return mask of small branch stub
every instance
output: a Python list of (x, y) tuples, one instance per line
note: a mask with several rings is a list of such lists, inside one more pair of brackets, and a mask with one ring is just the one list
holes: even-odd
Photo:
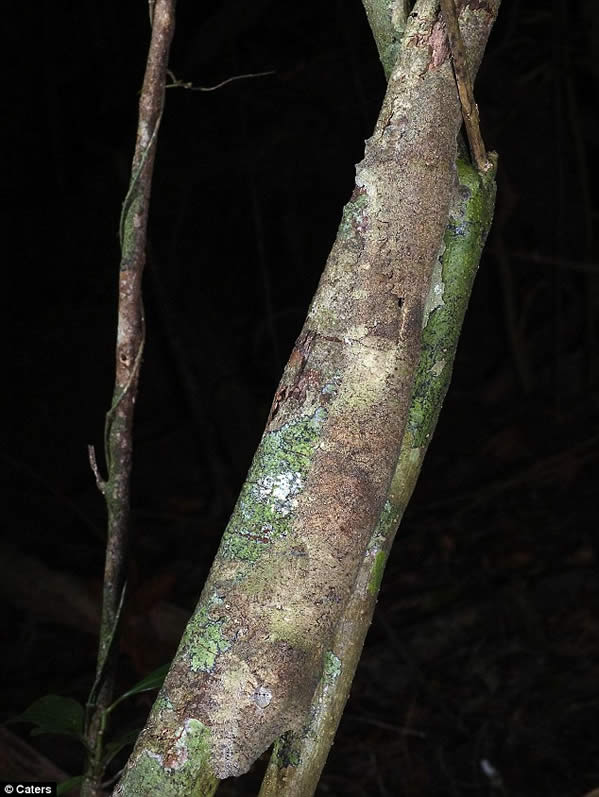
[(106, 482), (101, 475), (97, 463), (95, 448), (93, 445), (88, 445), (88, 456), (91, 469), (94, 475), (97, 487), (101, 494), (105, 496), (106, 490)]
[(441, 9), (445, 23), (451, 52), (454, 70), (466, 132), (470, 147), (473, 162), (479, 172), (485, 173), (492, 168), (492, 164), (487, 157), (486, 151), (480, 130), (478, 107), (474, 98), (472, 82), (465, 49), (459, 27), (455, 4), (455, 0), (440, 0)]

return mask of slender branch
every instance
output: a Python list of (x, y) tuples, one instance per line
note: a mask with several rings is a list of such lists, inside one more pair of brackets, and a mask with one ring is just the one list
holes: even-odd
[(441, 9), (444, 18), (451, 51), (454, 69), (466, 132), (470, 147), (473, 162), (479, 172), (484, 172), (490, 169), (492, 165), (487, 156), (485, 147), (480, 130), (478, 107), (474, 98), (472, 81), (466, 53), (458, 22), (455, 4), (455, 0), (440, 0)]
[(104, 496), (106, 491), (106, 482), (101, 475), (97, 462), (95, 447), (92, 445), (88, 445), (88, 457), (90, 466), (95, 478), (97, 488)]
[(130, 504), (130, 478), (133, 446), (132, 437), (134, 410), (144, 343), (145, 331), (142, 297), (142, 279), (146, 254), (146, 236), (153, 169), (158, 132), (163, 108), (169, 50), (174, 30), (175, 0), (158, 0), (150, 3), (152, 32), (139, 106), (138, 128), (129, 187), (123, 203), (120, 224), (121, 261), (119, 275), (118, 318), (116, 353), (116, 370), (112, 404), (106, 416), (105, 437), (107, 472), (106, 481), (100, 477), (94, 451), (90, 447), (90, 461), (98, 487), (106, 498), (108, 522), (101, 625), (96, 676), (89, 700), (86, 721), (86, 737), (90, 754), (86, 776), (81, 793), (85, 797), (101, 794), (103, 736), (106, 728), (106, 710), (111, 703), (116, 672), (118, 625), (125, 590)]

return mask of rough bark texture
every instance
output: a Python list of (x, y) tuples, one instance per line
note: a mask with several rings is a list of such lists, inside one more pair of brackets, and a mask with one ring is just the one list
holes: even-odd
[[(184, 777), (191, 795), (204, 767), (220, 778), (243, 773), (280, 734), (303, 725), (332, 638), (355, 581), (384, 504), (399, 455), (419, 355), (426, 300), (456, 183), (456, 140), (462, 116), (443, 31), (434, 0), (420, 0), (410, 20), (377, 125), (356, 172), (356, 189), (344, 212), (338, 235), (302, 332), (293, 351), (272, 405), (267, 427), (195, 613), (116, 794), (176, 794)], [(462, 8), (463, 33), (477, 66), (499, 1)]]

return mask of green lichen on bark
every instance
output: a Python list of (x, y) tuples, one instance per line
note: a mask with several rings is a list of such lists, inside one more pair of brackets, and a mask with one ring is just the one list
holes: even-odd
[(273, 542), (289, 533), (290, 521), (299, 493), (303, 490), (323, 424), (326, 420), (327, 414), (323, 408), (318, 408), (310, 415), (284, 425), (280, 428), (266, 433), (257, 452), (235, 509), (223, 537), (220, 554), (225, 559), (233, 559), (249, 562), (257, 562)]
[(373, 565), (372, 563), (371, 575), (368, 587), (369, 592), (374, 595), (377, 594), (382, 580), (387, 557), (386, 553), (380, 549), (375, 555)]
[(276, 742), (273, 749), (273, 755), (276, 759), (278, 763), (278, 767), (283, 770), (289, 767), (298, 767), (301, 761), (300, 746), (298, 743), (298, 737), (292, 733), (285, 733)]
[(191, 669), (195, 672), (200, 671), (209, 672), (213, 670), (218, 655), (228, 650), (232, 643), (222, 631), (223, 619), (213, 619), (210, 615), (210, 607), (200, 606), (198, 610), (191, 618), (184, 633), (181, 643), (181, 648), (190, 663)]
[(338, 677), (341, 671), (341, 660), (331, 651), (327, 651), (324, 658), (323, 679), (328, 683), (333, 683)]
[(135, 767), (128, 769), (114, 793), (114, 797), (124, 794), (148, 797), (179, 797), (184, 794), (193, 797), (211, 797), (216, 791), (219, 782), (204, 765), (208, 761), (211, 735), (209, 729), (196, 719), (188, 719), (178, 731), (174, 750), (167, 757), (158, 751), (147, 748), (141, 752), (135, 763)]
[(443, 245), (439, 257), (440, 269), (435, 270), (429, 296), (430, 313), (423, 332), (421, 358), (415, 381), (407, 429), (414, 447), (427, 445), (430, 431), (434, 426), (450, 381), (453, 361), (461, 327), (484, 244), (492, 222), (495, 194), (496, 155), (490, 153), (494, 167), (482, 176), (466, 160), (458, 159), (457, 168), (459, 187), (450, 214)]

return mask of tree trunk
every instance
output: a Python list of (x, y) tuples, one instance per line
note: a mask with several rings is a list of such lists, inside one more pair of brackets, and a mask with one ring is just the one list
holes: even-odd
[[(115, 794), (126, 795), (213, 794), (219, 778), (242, 774), (276, 738), (303, 725), (337, 627), (349, 600), (396, 470), (420, 354), (422, 328), (431, 310), (426, 303), (457, 183), (455, 146), (462, 118), (444, 30), (435, 0), (419, 0), (409, 21), (374, 134), (366, 143), (364, 160), (356, 168), (356, 188), (344, 211), (338, 234), (306, 321), (277, 390), (262, 439), (199, 602), (168, 675)], [(500, 0), (464, 3), (459, 16), (473, 75), (481, 58)]]

